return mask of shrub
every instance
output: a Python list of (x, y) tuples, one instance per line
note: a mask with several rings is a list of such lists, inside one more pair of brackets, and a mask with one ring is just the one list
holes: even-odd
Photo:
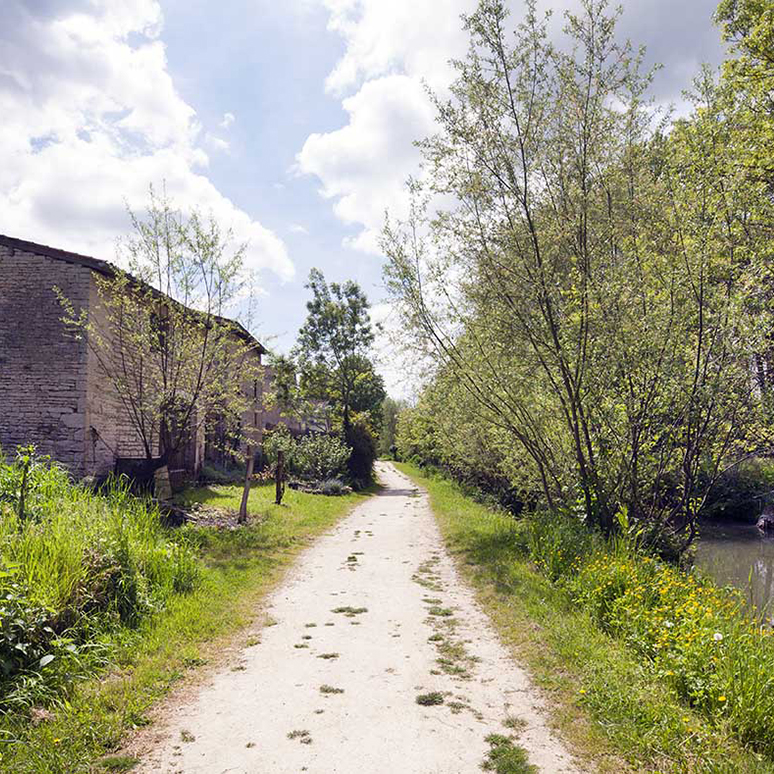
[(294, 467), (302, 477), (319, 481), (335, 478), (345, 471), (350, 452), (348, 447), (338, 436), (323, 434), (312, 434), (302, 438), (296, 443)]
[(587, 532), (568, 519), (540, 517), (533, 518), (528, 525), (528, 544), (535, 566), (569, 592), (573, 602), (588, 611), (603, 630), (624, 642), (652, 665), (662, 680), (670, 685), (686, 702), (712, 719), (732, 727), (742, 742), (774, 758), (774, 732), (770, 720), (774, 715), (774, 635), (770, 627), (760, 625), (737, 590), (718, 587), (714, 582), (693, 571), (688, 572), (638, 550), (632, 541), (619, 538), (608, 542)]
[(747, 521), (755, 521), (759, 516), (764, 506), (772, 503), (772, 492), (774, 492), (774, 460), (757, 458), (744, 461), (726, 471), (712, 487), (705, 509), (708, 517), (730, 518)]
[(527, 538), (530, 555), (535, 565), (550, 579), (554, 581), (568, 574), (590, 552), (594, 542), (594, 536), (577, 517), (560, 513), (555, 514), (541, 512), (532, 515), (527, 522)]
[(351, 450), (347, 465), (349, 475), (354, 487), (363, 488), (369, 485), (373, 479), (373, 466), (377, 456), (376, 441), (369, 427), (365, 421), (358, 419), (351, 423), (345, 432), (346, 436), (346, 441)]
[(272, 466), (276, 465), (279, 451), (284, 452), (286, 470), (292, 469), (297, 449), (297, 444), (286, 425), (280, 424), (265, 434), (263, 442), (263, 451), (267, 459)]
[(203, 482), (214, 484), (229, 484), (243, 481), (245, 476), (245, 468), (244, 464), (223, 465), (209, 461), (202, 466), (201, 478)]
[(328, 479), (321, 482), (319, 489), (320, 493), (329, 496), (338, 496), (346, 493), (347, 489), (343, 483), (343, 482), (337, 479)]

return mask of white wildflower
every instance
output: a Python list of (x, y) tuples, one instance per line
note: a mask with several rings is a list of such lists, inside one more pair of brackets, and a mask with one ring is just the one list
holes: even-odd
[(713, 639), (717, 642), (719, 642), (723, 640), (723, 636), (720, 632), (716, 632), (713, 637)]

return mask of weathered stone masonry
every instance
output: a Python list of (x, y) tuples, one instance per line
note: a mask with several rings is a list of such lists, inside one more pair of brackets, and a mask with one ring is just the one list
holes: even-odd
[[(0, 446), (7, 454), (20, 444), (34, 443), (40, 453), (48, 454), (69, 468), (75, 476), (103, 475), (113, 470), (117, 457), (143, 457), (143, 449), (123, 406), (109, 381), (101, 372), (96, 358), (84, 339), (78, 340), (61, 321), (63, 312), (54, 288), (58, 287), (75, 306), (96, 313), (99, 308), (96, 275), (113, 275), (111, 264), (89, 257), (0, 235)], [(259, 362), (263, 348), (256, 342)], [(203, 447), (203, 438), (196, 441)]]
[(76, 304), (87, 304), (90, 291), (91, 270), (86, 266), (34, 252), (25, 245), (13, 245), (0, 236), (0, 447), (10, 451), (18, 444), (33, 443), (42, 451), (65, 463), (77, 475), (85, 475), (85, 420), (87, 397), (87, 348), (85, 342), (77, 340), (66, 331), (61, 321), (62, 312), (53, 287), (58, 286)]

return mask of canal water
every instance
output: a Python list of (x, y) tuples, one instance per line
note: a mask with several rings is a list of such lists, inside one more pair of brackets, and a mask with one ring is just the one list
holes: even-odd
[(707, 572), (718, 584), (735, 586), (744, 592), (745, 596), (771, 621), (774, 616), (774, 537), (762, 536), (754, 524), (729, 523), (702, 525), (696, 552), (696, 564)]

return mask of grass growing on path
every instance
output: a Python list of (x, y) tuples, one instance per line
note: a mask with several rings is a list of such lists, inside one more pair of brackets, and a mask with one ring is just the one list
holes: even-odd
[[(201, 581), (193, 593), (172, 596), (163, 612), (142, 622), (137, 629), (125, 631), (123, 640), (113, 649), (112, 668), (103, 679), (81, 682), (67, 698), (49, 706), (55, 716), (36, 725), (0, 717), (0, 771), (17, 774), (68, 774), (116, 770), (117, 762), (131, 759), (114, 755), (128, 731), (148, 724), (150, 707), (197, 667), (215, 660), (236, 633), (253, 621), (260, 603), (299, 551), (312, 539), (326, 530), (367, 495), (353, 494), (342, 497), (327, 497), (288, 490), (283, 506), (273, 506), (273, 486), (257, 486), (251, 491), (248, 508), (254, 518), (248, 526), (232, 530), (185, 527), (174, 536), (195, 547), (201, 558)], [(226, 508), (238, 507), (241, 487), (220, 486), (191, 491), (186, 499)]]
[(741, 748), (724, 722), (715, 724), (688, 708), (671, 686), (660, 679), (651, 663), (603, 632), (588, 613), (572, 603), (568, 593), (553, 584), (533, 567), (528, 558), (525, 529), (510, 517), (475, 502), (450, 481), (427, 477), (415, 466), (399, 463), (397, 467), (426, 489), (445, 542), (458, 561), (459, 570), (473, 583), (479, 600), (504, 641), (527, 666), (535, 682), (543, 688), (554, 710), (553, 717), (559, 730), (588, 765), (603, 772), (684, 772), (714, 774), (761, 774), (774, 771), (774, 766), (758, 755)]

